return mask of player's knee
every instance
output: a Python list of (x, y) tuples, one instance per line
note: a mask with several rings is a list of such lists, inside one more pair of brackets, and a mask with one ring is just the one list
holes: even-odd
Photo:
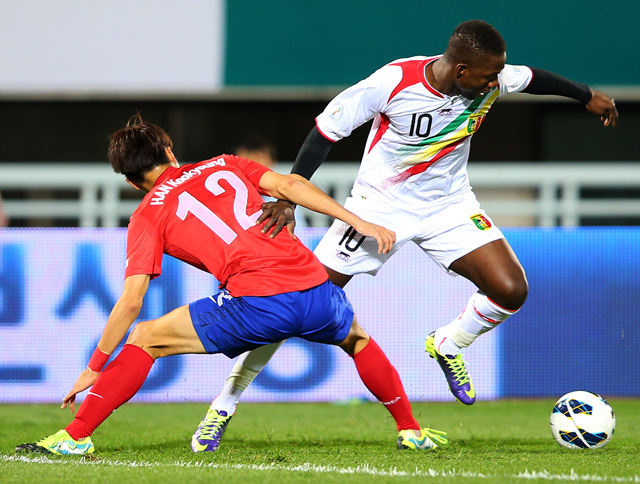
[(130, 334), (127, 340), (127, 344), (131, 344), (142, 348), (146, 348), (150, 346), (152, 338), (153, 332), (153, 327), (156, 320), (151, 320), (147, 321), (143, 321), (138, 323)]
[(356, 322), (355, 317), (349, 333), (343, 342), (339, 346), (348, 354), (352, 356), (359, 352), (368, 342), (370, 337), (362, 327)]
[(512, 310), (517, 310), (524, 304), (528, 296), (529, 289), (526, 277), (523, 275), (520, 277), (508, 277), (501, 280), (499, 287), (495, 288), (495, 293), (489, 296), (494, 302), (503, 307)]

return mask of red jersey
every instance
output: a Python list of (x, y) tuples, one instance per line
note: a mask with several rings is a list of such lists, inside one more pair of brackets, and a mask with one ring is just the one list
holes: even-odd
[(231, 155), (221, 156), (178, 168), (170, 167), (158, 177), (153, 188), (144, 198), (130, 219), (127, 240), (127, 256), (125, 276), (148, 274), (153, 278), (160, 275), (163, 252), (214, 275), (232, 296), (266, 296), (311, 288), (328, 280), (327, 272), (310, 250), (299, 241), (291, 239), (286, 230), (273, 239), (262, 233), (255, 223), (261, 213), (262, 198), (259, 189), (259, 181), (268, 168), (255, 162)]

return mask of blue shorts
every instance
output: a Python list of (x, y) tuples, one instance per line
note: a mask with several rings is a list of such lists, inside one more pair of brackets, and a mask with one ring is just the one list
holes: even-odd
[(314, 342), (333, 344), (339, 344), (346, 338), (352, 325), (354, 315), (352, 307), (343, 290), (329, 281), (320, 285), (306, 290), (261, 297), (252, 296), (232, 297), (227, 291), (193, 302), (188, 306), (194, 327), (207, 353), (222, 353), (231, 358), (257, 347), (294, 337), (298, 337)]

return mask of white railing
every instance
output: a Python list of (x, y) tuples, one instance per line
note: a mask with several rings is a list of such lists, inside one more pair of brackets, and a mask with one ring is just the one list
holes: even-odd
[[(558, 225), (568, 227), (579, 226), (581, 217), (633, 217), (640, 218), (640, 198), (626, 198), (622, 195), (608, 198), (598, 197), (588, 198), (580, 192), (585, 189), (640, 190), (640, 163), (585, 162), (587, 163), (486, 163), (469, 165), (469, 178), (484, 209), (496, 219), (510, 217), (531, 218), (535, 223), (526, 225), (551, 226)], [(507, 200), (500, 194), (504, 192), (514, 191), (517, 195)]]
[[(469, 170), (471, 182), (483, 207), (499, 225), (577, 226), (584, 216), (615, 217), (640, 217), (640, 198), (583, 198), (581, 190), (587, 188), (635, 189), (640, 191), (640, 163), (506, 163), (470, 163)], [(0, 164), (0, 190), (4, 191), (4, 204), (10, 218), (41, 220), (49, 218), (69, 220), (69, 226), (94, 227), (112, 227), (121, 225), (138, 205), (140, 197), (125, 181), (123, 177), (112, 172), (109, 165), (44, 163), (40, 164)], [(341, 203), (348, 196), (359, 165), (355, 163), (326, 163), (314, 175), (312, 181)], [(327, 217), (308, 211), (302, 211), (312, 226), (327, 226)], [(281, 163), (277, 170), (287, 174), (291, 164)], [(20, 191), (21, 197), (12, 197), (11, 193)]]
[(70, 220), (70, 226), (91, 227), (115, 227), (120, 225), (120, 219), (129, 217), (138, 204), (139, 200), (125, 200), (123, 196), (126, 192), (134, 192), (133, 188), (126, 184), (123, 177), (114, 173), (109, 165), (44, 163), (40, 164), (26, 163), (22, 164), (0, 164), (0, 190), (23, 190), (28, 192), (25, 198), (12, 198), (3, 192), (4, 205), (10, 219), (32, 219), (41, 220), (49, 218)]

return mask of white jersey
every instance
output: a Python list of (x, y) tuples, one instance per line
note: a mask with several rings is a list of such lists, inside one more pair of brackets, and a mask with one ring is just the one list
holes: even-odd
[(337, 141), (350, 135), (353, 130), (368, 121), (374, 119), (367, 141), (360, 168), (352, 192), (353, 197), (363, 197), (400, 205), (408, 211), (436, 211), (453, 195), (458, 195), (470, 190), (466, 167), (469, 155), (471, 137), (477, 131), (493, 103), (502, 95), (522, 91), (531, 82), (532, 72), (528, 67), (508, 65), (498, 74), (499, 86), (472, 101), (462, 96), (448, 96), (439, 92), (428, 83), (424, 68), (441, 56), (427, 57), (419, 56), (394, 61), (384, 66), (365, 79), (337, 95), (316, 119), (317, 128), (328, 140)]

